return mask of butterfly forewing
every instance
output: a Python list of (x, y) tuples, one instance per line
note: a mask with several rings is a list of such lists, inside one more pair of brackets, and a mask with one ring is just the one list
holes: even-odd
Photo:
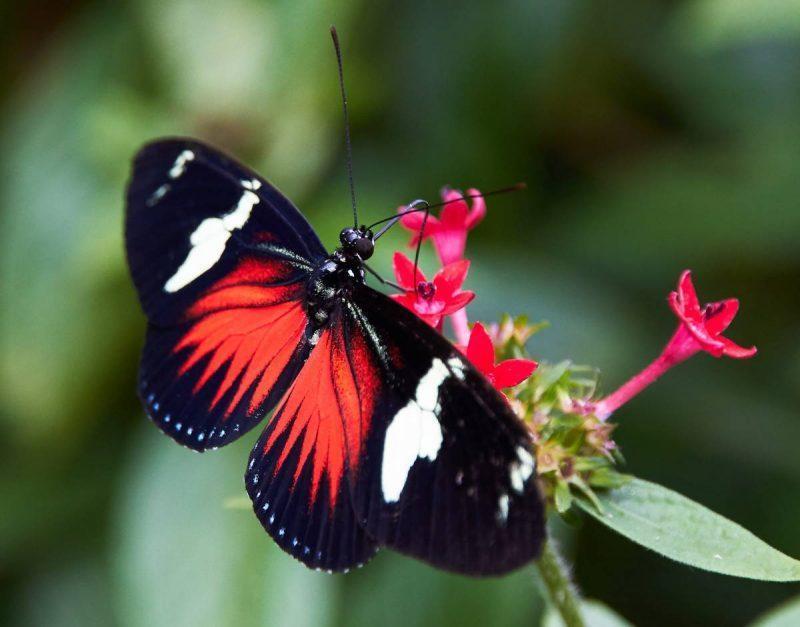
[(125, 239), (129, 265), (141, 302), (150, 323), (169, 324), (181, 320), (186, 309), (204, 289), (229, 274), (248, 252), (260, 259), (279, 259), (288, 263), (293, 272), (282, 280), (298, 278), (326, 255), (326, 251), (305, 218), (277, 189), (249, 169), (210, 147), (192, 140), (168, 139), (148, 144), (135, 156), (132, 176), (128, 186)]
[(174, 439), (198, 450), (223, 445), (247, 431), (274, 405), (309, 353), (304, 285), (313, 266), (326, 254), (314, 232), (294, 206), (265, 180), (221, 153), (198, 142), (177, 139), (156, 142), (143, 148), (136, 158), (128, 192), (126, 222), (126, 246), (131, 273), (149, 323), (140, 371), (140, 394), (151, 418)]

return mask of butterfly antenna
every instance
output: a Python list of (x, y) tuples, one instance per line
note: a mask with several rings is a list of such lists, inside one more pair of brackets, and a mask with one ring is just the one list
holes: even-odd
[(373, 239), (373, 241), (382, 235), (406, 214), (424, 211), (428, 212), (432, 209), (438, 208), (446, 205), (455, 202), (477, 198), (482, 198), (526, 189), (527, 185), (524, 183), (517, 183), (515, 185), (490, 191), (485, 193), (461, 195), (457, 198), (429, 205), (425, 202), (425, 206), (415, 206), (414, 202), (404, 211), (395, 214), (386, 218), (379, 220), (367, 227), (369, 230), (377, 226), (388, 222), (391, 223), (380, 229)]
[(418, 239), (415, 252), (414, 263), (413, 285), (418, 298), (420, 293), (416, 290), (418, 271), (419, 259), (421, 247), (428, 218), (430, 214), (430, 205), (426, 202), (424, 207), (420, 209), (425, 211), (418, 236)]
[(358, 222), (355, 191), (353, 175), (351, 139), (350, 134), (350, 126), (346, 92), (344, 81), (342, 57), (338, 35), (335, 26), (331, 26), (330, 30), (335, 50), (337, 61), (340, 90), (343, 110), (345, 135), (346, 159), (351, 200), (353, 212), (354, 228), (358, 228)]

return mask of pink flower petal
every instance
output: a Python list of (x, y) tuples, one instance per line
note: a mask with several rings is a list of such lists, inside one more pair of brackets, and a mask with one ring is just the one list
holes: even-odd
[(415, 291), (417, 282), (422, 281), (428, 281), (421, 269), (417, 268), (415, 278), (414, 263), (406, 255), (401, 252), (395, 252), (393, 259), (393, 267), (395, 276), (398, 283), (404, 290)]
[[(421, 228), (424, 220), (425, 212), (418, 210), (409, 211), (408, 206), (402, 206), (398, 208), (398, 213), (401, 217), (400, 222), (406, 228), (412, 231), (419, 231)], [(429, 212), (426, 224), (426, 231), (429, 227), (438, 225), (439, 221), (436, 216)]]
[(390, 298), (395, 301), (402, 305), (408, 309), (414, 311), (415, 294), (411, 293), (404, 293), (402, 294), (389, 294)]
[(467, 216), (466, 226), (468, 230), (472, 229), (483, 220), (486, 214), (486, 206), (485, 199), (481, 196), (479, 196), (480, 192), (479, 190), (472, 188), (466, 191), (468, 196), (473, 196), (472, 201), (472, 206)]
[(451, 229), (466, 230), (466, 221), (469, 209), (465, 200), (461, 199), (461, 194), (454, 192), (449, 192), (444, 195), (446, 204), (442, 207), (440, 215), (440, 223), (445, 228)]
[(717, 336), (727, 329), (737, 314), (739, 307), (739, 300), (734, 298), (707, 305), (705, 311), (706, 327), (711, 334)]
[(691, 321), (683, 320), (685, 327), (698, 342), (702, 345), (703, 349), (718, 357), (724, 347), (721, 337), (715, 337), (709, 334), (704, 324)]
[(443, 203), (448, 203), (457, 204), (457, 202), (460, 198), (466, 205), (466, 201), (463, 200), (463, 194), (458, 190), (456, 190), (448, 186), (444, 186), (440, 191), (441, 198)]
[(459, 229), (447, 228), (443, 226), (432, 234), (435, 247), (440, 260), (444, 266), (462, 259), (465, 251), (467, 236), (467, 232), (465, 226)]
[(479, 323), (476, 323), (472, 330), (466, 352), (466, 356), (481, 373), (487, 374), (491, 372), (494, 366), (494, 348), (490, 338), (483, 326)]
[(493, 383), (497, 389), (501, 389), (515, 386), (521, 383), (529, 377), (534, 372), (538, 365), (535, 361), (523, 359), (510, 359), (502, 362), (495, 366), (493, 372)]
[(437, 289), (437, 297), (447, 301), (455, 292), (461, 288), (466, 278), (470, 264), (469, 260), (461, 260), (447, 265), (438, 271), (434, 277), (433, 282)]
[(474, 299), (475, 293), (471, 291), (462, 291), (453, 295), (446, 303), (441, 311), (442, 315), (451, 315), (465, 307)]
[(723, 342), (724, 346), (723, 355), (729, 357), (736, 359), (745, 359), (754, 356), (757, 352), (757, 348), (754, 346), (749, 348), (745, 348), (724, 337), (718, 338)]
[(419, 297), (414, 298), (412, 309), (421, 316), (432, 315), (440, 316), (447, 314), (447, 302), (436, 298), (429, 300)]
[[(417, 245), (421, 235), (424, 240), (439, 229), (439, 221), (436, 216), (429, 213), (425, 226), (424, 233), (422, 231), (422, 227), (425, 215), (423, 211), (414, 211), (402, 216), (400, 222), (402, 226), (413, 233), (412, 237), (409, 243), (410, 248)], [(402, 206), (398, 208), (398, 213), (402, 215), (409, 208), (406, 206)]]
[(700, 310), (699, 303), (693, 283), (690, 270), (685, 270), (681, 275), (678, 286), (678, 295), (685, 315), (691, 315)]

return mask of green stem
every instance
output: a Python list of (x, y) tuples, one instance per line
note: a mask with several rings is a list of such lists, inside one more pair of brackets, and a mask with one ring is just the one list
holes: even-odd
[(536, 563), (548, 599), (553, 608), (557, 611), (566, 627), (584, 627), (584, 622), (580, 608), (580, 597), (570, 578), (567, 567), (550, 540), (545, 543), (540, 559)]

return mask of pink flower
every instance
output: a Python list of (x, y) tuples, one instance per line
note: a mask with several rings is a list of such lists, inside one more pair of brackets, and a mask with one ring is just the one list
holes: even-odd
[(698, 347), (716, 357), (725, 356), (740, 359), (752, 357), (757, 351), (756, 347), (745, 348), (720, 335), (726, 330), (733, 320), (739, 310), (739, 300), (734, 298), (707, 304), (701, 308), (692, 282), (691, 271), (687, 270), (681, 274), (677, 290), (669, 293), (669, 305), (682, 323), (682, 326), (700, 346)]
[(531, 376), (538, 366), (537, 362), (524, 359), (508, 359), (496, 364), (494, 347), (490, 337), (484, 328), (480, 323), (476, 323), (473, 327), (465, 353), (467, 357), (481, 373), (485, 375), (496, 389), (500, 390), (518, 385)]
[(757, 351), (756, 347), (745, 348), (740, 346), (722, 335), (731, 323), (738, 311), (739, 304), (737, 299), (729, 299), (700, 306), (693, 284), (690, 271), (686, 270), (681, 274), (677, 290), (669, 293), (669, 304), (679, 320), (679, 326), (659, 357), (643, 370), (628, 381), (616, 391), (594, 405), (595, 414), (602, 419), (606, 419), (616, 410), (674, 366), (686, 360), (702, 350), (716, 357), (726, 356), (738, 359), (753, 357)]
[[(428, 215), (423, 233), (422, 231), (424, 212), (416, 212), (403, 216), (400, 221), (403, 226), (414, 234), (409, 244), (411, 247), (416, 246), (420, 238), (425, 239), (431, 236), (442, 265), (446, 265), (462, 259), (466, 244), (467, 232), (475, 227), (486, 215), (486, 205), (483, 197), (473, 197), (471, 209), (461, 192), (446, 187), (441, 190), (442, 201), (446, 203), (442, 208), (439, 217)], [(467, 197), (480, 195), (478, 189), (468, 189)], [(400, 207), (398, 211), (402, 214), (408, 207)]]
[(413, 262), (402, 253), (396, 251), (393, 261), (395, 275), (398, 285), (406, 291), (402, 294), (396, 294), (391, 297), (414, 312), (433, 327), (440, 328), (444, 316), (450, 315), (465, 307), (475, 296), (474, 292), (461, 290), (469, 268), (469, 261), (463, 260), (447, 264), (436, 273), (432, 281), (428, 280), (418, 267), (415, 274)]

